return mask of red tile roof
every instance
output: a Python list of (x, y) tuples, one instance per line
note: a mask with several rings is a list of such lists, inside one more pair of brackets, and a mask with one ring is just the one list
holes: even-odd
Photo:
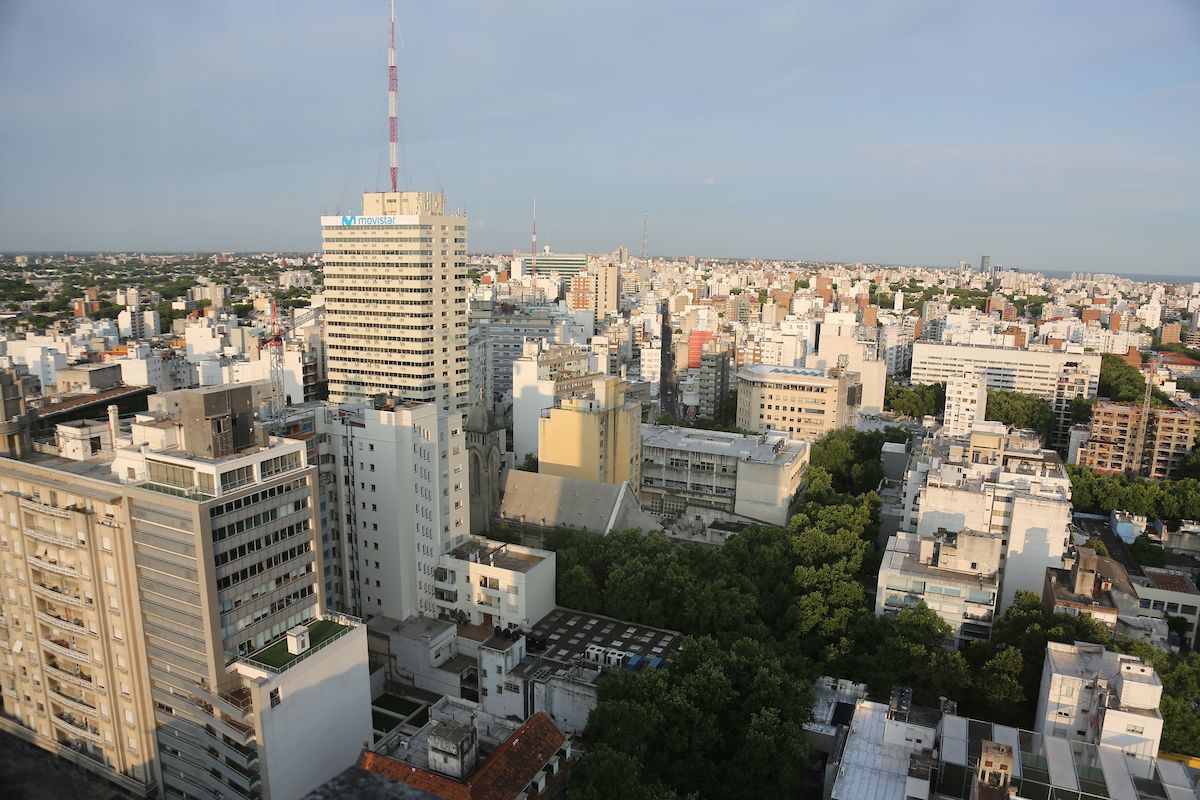
[(371, 752), (365, 752), (358, 763), (361, 768), (386, 778), (412, 786), (447, 800), (513, 800), (526, 787), (566, 741), (566, 737), (544, 712), (537, 712), (496, 749), (465, 783)]

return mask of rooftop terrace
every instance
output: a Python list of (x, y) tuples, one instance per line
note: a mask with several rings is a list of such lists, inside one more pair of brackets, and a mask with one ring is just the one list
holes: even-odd
[(308, 624), (309, 646), (307, 650), (294, 654), (289, 651), (286, 637), (266, 646), (243, 660), (252, 665), (277, 673), (283, 672), (314, 653), (351, 630), (353, 626), (331, 619), (318, 619)]

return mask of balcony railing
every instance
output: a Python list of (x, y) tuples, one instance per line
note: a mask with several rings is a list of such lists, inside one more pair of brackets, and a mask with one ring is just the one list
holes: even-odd
[(90, 689), (94, 688), (93, 682), (91, 676), (86, 674), (79, 670), (70, 671), (65, 665), (59, 665), (48, 662), (44, 665), (51, 676), (75, 685)]
[(58, 517), (63, 518), (69, 518), (70, 512), (42, 502), (25, 498), (21, 498), (18, 502), (20, 507)]
[(78, 547), (79, 543), (77, 539), (70, 538), (53, 531), (49, 531), (26, 525), (23, 529), (26, 534), (35, 539), (51, 544), (70, 547)]
[(74, 578), (79, 578), (79, 572), (77, 568), (46, 559), (30, 555), (27, 559), (30, 565), (46, 571)]
[(97, 634), (89, 630), (81, 624), (67, 620), (50, 613), (41, 611), (35, 611), (35, 617), (41, 621), (56, 627), (58, 627), (70, 632), (83, 635), (97, 636)]
[(75, 607), (86, 608), (90, 608), (92, 603), (83, 599), (82, 597), (70, 593), (63, 587), (48, 586), (44, 584), (35, 582), (32, 588), (34, 593), (51, 600), (68, 604)]
[(81, 664), (87, 665), (91, 664), (92, 660), (90, 655), (82, 651), (71, 648), (65, 641), (55, 641), (45, 637), (41, 637), (41, 644), (44, 651), (58, 655)]
[(53, 701), (78, 711), (83, 714), (99, 715), (98, 710), (93, 706), (80, 698), (70, 696), (51, 688), (49, 693)]
[(65, 713), (61, 715), (57, 714), (52, 717), (52, 722), (72, 732), (98, 744), (103, 744), (103, 740), (99, 733), (98, 728), (90, 725), (84, 720), (76, 722), (73, 714)]

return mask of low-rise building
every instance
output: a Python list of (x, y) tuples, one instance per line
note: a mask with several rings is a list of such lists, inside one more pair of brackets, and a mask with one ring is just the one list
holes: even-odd
[(1185, 622), (1182, 644), (1187, 648), (1194, 648), (1200, 623), (1200, 592), (1190, 577), (1182, 571), (1148, 567), (1142, 567), (1143, 577), (1132, 578), (1142, 610), (1167, 617), (1181, 617)]
[(433, 577), (435, 603), (442, 618), (461, 623), (506, 629), (526, 628), (549, 612), (555, 605), (555, 553), (548, 551), (473, 536), (443, 555)]
[(695, 509), (714, 510), (730, 517), (776, 525), (787, 525), (791, 503), (800, 486), (810, 455), (808, 444), (778, 433), (751, 435), (659, 425), (642, 425), (642, 504), (652, 514), (677, 517)]
[(1036, 731), (1044, 736), (1101, 745), (1145, 758), (1157, 757), (1164, 722), (1158, 708), (1162, 693), (1162, 684), (1153, 667), (1143, 663), (1136, 657), (1110, 651), (1100, 644), (1048, 642), (1035, 722)]

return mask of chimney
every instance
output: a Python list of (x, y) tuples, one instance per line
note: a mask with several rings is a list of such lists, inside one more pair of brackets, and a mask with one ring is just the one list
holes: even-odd
[(118, 406), (110, 403), (107, 407), (108, 426), (111, 440), (110, 446), (115, 449), (117, 445), (117, 440), (119, 429), (119, 425)]

